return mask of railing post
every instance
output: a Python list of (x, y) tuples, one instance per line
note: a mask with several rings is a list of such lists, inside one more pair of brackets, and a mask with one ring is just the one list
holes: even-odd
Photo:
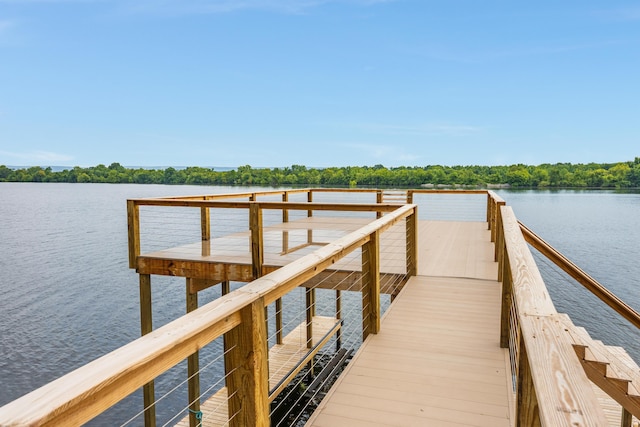
[(225, 360), (225, 368), (227, 376), (229, 425), (233, 427), (254, 426), (270, 426), (268, 395), (268, 357), (266, 325), (264, 319), (264, 298), (260, 298), (241, 310), (241, 324), (234, 328), (225, 335), (229, 348), (228, 356)]
[(210, 207), (201, 207), (201, 231), (202, 241), (209, 241), (211, 236), (210, 235)]
[(139, 212), (139, 206), (132, 200), (127, 200), (128, 233), (129, 263), (129, 268), (136, 268), (137, 258), (140, 254), (140, 235)]
[[(283, 208), (282, 213), (282, 222), (284, 223), (288, 222), (289, 218), (288, 217), (288, 209)], [(285, 191), (282, 195), (282, 202), (288, 202), (288, 192)]]
[(275, 302), (275, 311), (276, 333), (276, 344), (283, 344), (282, 330), (283, 326), (282, 319), (282, 299), (278, 298)]
[(493, 206), (492, 199), (493, 199), (491, 194), (488, 190), (487, 195), (487, 199), (486, 216), (486, 220), (488, 224), (488, 228), (491, 229), (492, 225), (491, 220), (493, 212), (492, 213)]
[(417, 275), (418, 261), (418, 214), (417, 207), (415, 207), (412, 214), (406, 218), (406, 270), (407, 276), (413, 276)]
[[(501, 253), (504, 249), (504, 232), (502, 218), (502, 211), (501, 207), (506, 204), (503, 202), (497, 202), (494, 216), (495, 220), (495, 231), (492, 230), (492, 235), (495, 235), (494, 242), (494, 261), (499, 261), (501, 258)], [(500, 281), (500, 277), (498, 280)]]
[(363, 342), (369, 334), (377, 334), (380, 329), (380, 286), (379, 263), (379, 232), (375, 231), (370, 236), (370, 240), (362, 246), (362, 308), (363, 330)]
[(250, 204), (249, 221), (250, 221), (251, 241), (252, 267), (253, 280), (254, 280), (262, 276), (262, 267), (264, 258), (263, 247), (262, 211), (259, 204), (256, 201)]
[(306, 344), (307, 348), (311, 348), (313, 345), (313, 318), (315, 314), (315, 288), (305, 288), (306, 317)]
[[(196, 427), (200, 425), (201, 421), (197, 415), (200, 411), (200, 398), (199, 355), (199, 351), (196, 351), (187, 358), (188, 392), (189, 414), (189, 423), (190, 427)], [(187, 277), (186, 296), (186, 309), (187, 313), (194, 311), (198, 308), (198, 296), (197, 292), (190, 292), (190, 288), (189, 283), (191, 279)]]
[[(146, 274), (139, 274), (140, 292), (140, 305), (141, 327), (141, 335), (145, 335), (153, 331), (152, 318), (151, 282), (150, 275)], [(154, 381), (151, 381), (143, 386), (144, 423), (146, 427), (155, 427), (156, 423), (155, 400)]]
[[(376, 193), (376, 203), (378, 204), (382, 204), (383, 202), (383, 191), (381, 190), (377, 190)], [(378, 211), (377, 210), (376, 217), (377, 218), (381, 218), (382, 216), (382, 212)]]
[[(307, 243), (311, 244), (313, 241), (313, 231), (310, 227), (307, 231)], [(313, 201), (313, 194), (311, 189), (307, 193), (307, 203), (312, 203)], [(308, 210), (307, 213), (307, 217), (311, 218), (313, 215), (313, 210)]]
[(621, 423), (621, 427), (632, 427), (633, 419), (633, 417), (631, 413), (624, 408), (622, 408)]
[(494, 213), (493, 218), (494, 223), (491, 229), (491, 241), (494, 242), (498, 239), (498, 234), (503, 231), (498, 228), (502, 227), (502, 222), (501, 218), (502, 218), (501, 208), (505, 205), (505, 201), (496, 201), (494, 204), (495, 215)]
[(513, 284), (508, 257), (505, 255), (507, 251), (503, 251), (502, 259), (499, 268), (499, 272), (501, 273), (502, 283), (501, 317), (500, 330), (500, 344), (501, 348), (509, 348), (510, 328), (510, 322), (511, 308), (513, 296)]
[(516, 402), (516, 426), (521, 427), (540, 427), (541, 425), (539, 410), (535, 387), (532, 376), (525, 346), (521, 339), (520, 348), (520, 355), (518, 365), (517, 393)]
[[(336, 298), (335, 302), (336, 316), (337, 321), (342, 319), (342, 311), (341, 294), (341, 290), (336, 289)], [(342, 344), (341, 339), (342, 332), (342, 328), (339, 328), (336, 332), (336, 351), (340, 350)]]
[[(283, 230), (282, 251), (285, 255), (288, 251), (289, 235), (289, 231)], [(289, 221), (288, 210), (283, 208), (282, 213), (282, 221), (283, 223), (287, 223)], [(288, 192), (285, 191), (282, 195), (282, 202), (288, 202)]]
[[(276, 335), (276, 343), (281, 345), (283, 341), (282, 332), (282, 302), (281, 298), (278, 298), (275, 303), (275, 307)], [(289, 251), (289, 232), (283, 229), (282, 246), (282, 253), (285, 254)], [(282, 213), (282, 222), (286, 223), (289, 221), (288, 210), (283, 208)], [(288, 193), (286, 190), (282, 195), (282, 202), (288, 202)]]

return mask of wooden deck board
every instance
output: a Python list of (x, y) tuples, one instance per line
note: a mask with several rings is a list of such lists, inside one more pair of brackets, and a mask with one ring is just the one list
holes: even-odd
[(418, 275), (475, 278), (493, 280), (497, 279), (497, 265), (494, 261), (494, 254), (493, 245), (490, 240), (490, 232), (487, 228), (487, 224), (482, 222), (419, 221), (419, 246)]
[[(486, 222), (451, 223), (443, 221), (419, 221), (419, 240), (418, 273), (423, 275), (493, 279), (497, 276), (497, 264), (493, 262), (493, 253)], [(244, 281), (251, 281), (251, 257), (249, 231), (209, 240), (141, 254), (138, 258), (137, 271), (142, 274), (153, 274), (183, 276), (201, 279)], [(330, 240), (344, 235), (370, 222), (373, 218), (323, 217), (311, 217), (265, 227), (264, 234), (264, 258), (263, 265), (267, 272), (292, 262), (312, 252)], [(406, 271), (405, 236), (404, 224), (400, 223), (392, 227), (383, 234), (380, 241), (380, 264), (381, 274), (403, 275)], [(346, 290), (358, 285), (361, 262), (358, 249), (352, 254), (336, 262), (323, 278), (322, 286), (336, 287)], [(395, 293), (398, 281), (390, 277), (391, 283), (386, 280), (382, 284), (382, 293)], [(344, 272), (332, 279), (331, 272)], [(308, 231), (313, 237), (310, 245), (307, 239)], [(346, 280), (343, 278), (353, 272), (357, 272)]]
[[(307, 425), (313, 426), (366, 424), (373, 425), (508, 426), (510, 421), (509, 390), (510, 375), (505, 360), (505, 350), (499, 347), (499, 324), (500, 284), (494, 281), (448, 277), (432, 277), (418, 276), (410, 279), (385, 316), (380, 333), (369, 337)], [(457, 298), (451, 298), (451, 289), (456, 289)], [(475, 320), (469, 322), (466, 314)]]

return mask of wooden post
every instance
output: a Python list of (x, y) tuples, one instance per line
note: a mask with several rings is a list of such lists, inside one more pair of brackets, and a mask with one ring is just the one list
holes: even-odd
[(313, 345), (313, 318), (315, 314), (315, 288), (305, 288), (306, 317), (306, 344), (307, 348), (311, 348)]
[[(227, 366), (232, 366), (232, 361), (229, 353), (231, 348), (230, 344), (229, 331), (223, 335), (223, 349), (224, 353), (223, 355), (225, 366), (225, 370)], [(230, 293), (230, 281), (222, 281), (221, 284), (221, 295), (224, 296)]]
[[(141, 328), (141, 335), (145, 335), (149, 333), (153, 330), (152, 317), (152, 309), (151, 286), (150, 274), (139, 274), (140, 294), (140, 306)], [(143, 398), (145, 427), (156, 427), (156, 422), (155, 401), (154, 382), (153, 380), (143, 386)]]
[[(305, 288), (306, 318), (306, 347), (310, 349), (313, 347), (313, 319), (315, 315), (315, 288)], [(315, 375), (314, 368), (313, 358), (307, 363), (307, 367), (312, 377)]]
[[(307, 231), (307, 243), (311, 244), (313, 241), (313, 231), (310, 227)], [(312, 204), (313, 200), (313, 194), (311, 190), (310, 189), (307, 193), (307, 202)], [(309, 209), (311, 210), (307, 210), (307, 217), (311, 218), (313, 215), (313, 210)]]
[(491, 229), (492, 227), (492, 218), (493, 214), (492, 210), (493, 208), (492, 197), (490, 192), (487, 192), (487, 199), (486, 216), (486, 220), (488, 224), (488, 228)]
[(501, 264), (502, 286), (501, 314), (500, 333), (500, 344), (501, 348), (509, 348), (511, 307), (513, 296), (512, 279), (508, 257), (506, 255), (506, 251), (503, 251), (503, 256)]
[(501, 206), (502, 206), (506, 205), (504, 201), (499, 201), (495, 203), (495, 213), (492, 219), (494, 222), (493, 226), (491, 230), (491, 240), (492, 242), (496, 242), (497, 236), (500, 231), (499, 229), (498, 231), (499, 226), (497, 224), (498, 218), (502, 217), (501, 216)]
[(276, 344), (283, 344), (282, 329), (283, 326), (282, 321), (282, 299), (278, 298), (275, 302), (275, 307), (276, 313), (275, 312), (276, 329)]
[(406, 218), (406, 270), (407, 276), (413, 276), (417, 275), (418, 261), (418, 214), (417, 207), (415, 207), (412, 214)]
[[(382, 204), (383, 202), (383, 191), (381, 190), (377, 190), (376, 193), (376, 203), (378, 204)], [(378, 211), (376, 213), (376, 218), (381, 218), (382, 216), (382, 212)]]
[(521, 339), (520, 346), (520, 354), (518, 368), (518, 378), (516, 404), (516, 426), (521, 427), (541, 427), (538, 403), (536, 395), (535, 387), (531, 373), (530, 367), (524, 342)]
[(362, 308), (363, 330), (363, 342), (369, 334), (377, 334), (380, 329), (380, 286), (379, 263), (379, 232), (375, 231), (370, 236), (370, 240), (362, 246)]
[(251, 243), (252, 265), (253, 280), (260, 278), (262, 274), (262, 268), (264, 256), (263, 247), (262, 211), (259, 204), (254, 202), (250, 204), (250, 217)]
[[(342, 318), (341, 297), (341, 290), (338, 289), (334, 292), (336, 292), (336, 308), (335, 306), (336, 312), (336, 318), (339, 322)], [(341, 346), (341, 342), (342, 328), (339, 328), (336, 332), (336, 351), (340, 350)]]
[(622, 408), (621, 425), (621, 427), (632, 427), (633, 418), (631, 413), (624, 408)]
[(268, 395), (269, 391), (268, 378), (268, 360), (267, 337), (264, 319), (264, 300), (261, 298), (241, 310), (241, 324), (227, 333), (230, 351), (225, 361), (226, 378), (228, 390), (229, 425), (233, 427), (254, 426), (268, 427), (270, 423)]
[(137, 268), (137, 258), (140, 254), (140, 235), (139, 212), (139, 207), (133, 200), (127, 200), (128, 233), (129, 263), (129, 268)]
[(206, 207), (201, 207), (201, 231), (202, 241), (209, 241), (211, 236), (210, 233), (210, 208)]
[[(288, 209), (284, 209), (283, 207), (282, 214), (282, 222), (285, 223), (289, 221), (288, 214)], [(288, 202), (288, 192), (285, 191), (282, 195), (282, 202)]]
[[(199, 360), (199, 351), (196, 351), (187, 358), (188, 370), (188, 391), (189, 413), (189, 421), (190, 427), (198, 427), (201, 423), (201, 419), (197, 416), (200, 411), (200, 393)], [(187, 313), (194, 311), (198, 308), (198, 296), (197, 292), (191, 293), (189, 283), (191, 279), (187, 278), (186, 295), (186, 309)]]
[(408, 190), (407, 193), (407, 204), (413, 204), (413, 198), (414, 194), (413, 190)]
[[(289, 232), (285, 230), (283, 232), (282, 248), (282, 252), (286, 254), (288, 251), (288, 246), (289, 240), (288, 242)], [(282, 213), (282, 222), (286, 224), (289, 220), (288, 214), (288, 210), (283, 208)], [(285, 191), (282, 195), (282, 201), (284, 202), (288, 202), (288, 192)]]
[[(496, 205), (495, 220), (495, 228), (494, 251), (494, 260), (498, 261), (502, 258), (500, 253), (504, 248), (504, 232), (502, 220), (502, 211), (501, 206), (505, 206), (505, 202), (500, 202)], [(494, 232), (492, 229), (492, 235)]]

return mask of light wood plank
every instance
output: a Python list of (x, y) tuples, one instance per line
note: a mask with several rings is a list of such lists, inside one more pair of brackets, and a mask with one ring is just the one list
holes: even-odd
[[(324, 400), (307, 425), (357, 425), (362, 422), (371, 425), (385, 425), (508, 426), (510, 418), (509, 394), (510, 372), (505, 362), (505, 350), (499, 347), (499, 321), (500, 283), (493, 281), (453, 278), (415, 276), (410, 280), (385, 315), (379, 334), (370, 336)], [(458, 322), (452, 327), (447, 319), (453, 311), (460, 319), (475, 311), (481, 321)], [(420, 309), (427, 299), (433, 304), (429, 309)], [(452, 289), (461, 290), (457, 298), (450, 298)], [(441, 298), (445, 309), (437, 309)], [(473, 288), (473, 292), (465, 293), (464, 288)], [(477, 301), (480, 294), (482, 301)]]

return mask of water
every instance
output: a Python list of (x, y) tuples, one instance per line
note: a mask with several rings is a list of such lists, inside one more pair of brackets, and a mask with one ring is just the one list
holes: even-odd
[[(640, 312), (640, 193), (618, 193), (610, 191), (503, 191), (499, 194), (512, 206), (518, 219), (633, 308)], [(640, 331), (603, 304), (580, 285), (561, 272), (547, 260), (533, 251), (557, 310), (569, 314), (576, 325), (586, 327), (593, 338), (602, 340), (605, 344), (623, 346), (636, 361), (640, 363)]]
[[(0, 183), (0, 343), (0, 406), (138, 337), (139, 333), (138, 276), (128, 266), (126, 208), (126, 198), (252, 191), (248, 188), (143, 185)], [(625, 194), (603, 191), (524, 191), (520, 192), (500, 191), (501, 195), (525, 224), (636, 309), (640, 311), (640, 194)], [(558, 311), (568, 313), (577, 324), (586, 326), (595, 338), (629, 349), (635, 359), (640, 362), (640, 334), (576, 284), (540, 260), (540, 265)], [(158, 327), (184, 313), (184, 286), (167, 286), (168, 282), (184, 284), (184, 279), (153, 277), (154, 328)], [(136, 393), (95, 424), (114, 425), (141, 407), (140, 393)], [(220, 290), (216, 287), (200, 293), (200, 305), (218, 297)]]

